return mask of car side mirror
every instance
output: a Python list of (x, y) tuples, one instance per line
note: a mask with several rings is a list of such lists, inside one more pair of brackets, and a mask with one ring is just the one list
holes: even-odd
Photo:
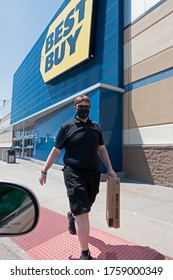
[(15, 184), (8, 182), (0, 181), (0, 236), (6, 236), (26, 234), (34, 229), (38, 222), (39, 214), (39, 205), (36, 197), (32, 191), (21, 185)]

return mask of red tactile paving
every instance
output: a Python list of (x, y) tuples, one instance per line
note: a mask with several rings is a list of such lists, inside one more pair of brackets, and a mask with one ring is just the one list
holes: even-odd
[(12, 241), (16, 243), (21, 249), (25, 250), (25, 251), (38, 245), (56, 236), (57, 236), (67, 230), (67, 221), (66, 217), (48, 209), (44, 208), (41, 207), (39, 222), (37, 226), (31, 233), (17, 237), (11, 237)]
[[(66, 260), (70, 259), (74, 260), (78, 259), (81, 251), (77, 237), (69, 234), (67, 230), (67, 218), (64, 216), (44, 208), (41, 208), (41, 214), (39, 223), (36, 229), (32, 232), (26, 235), (18, 237), (12, 237), (11, 239), (33, 259), (38, 260)], [(89, 241), (90, 245), (90, 250), (92, 255), (94, 259), (101, 260), (165, 260), (172, 259), (172, 258), (165, 256), (158, 252), (147, 247), (143, 247), (132, 243), (122, 239), (114, 235), (107, 233), (95, 228), (91, 228), (91, 232)]]

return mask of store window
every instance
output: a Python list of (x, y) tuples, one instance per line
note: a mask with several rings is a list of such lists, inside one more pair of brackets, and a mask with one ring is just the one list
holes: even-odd
[(15, 149), (16, 153), (16, 157), (29, 159), (30, 158), (32, 157), (33, 153), (33, 145), (34, 131), (34, 127), (32, 126), (30, 127), (24, 128), (24, 130), (20, 130), (14, 131), (13, 136), (13, 148)]

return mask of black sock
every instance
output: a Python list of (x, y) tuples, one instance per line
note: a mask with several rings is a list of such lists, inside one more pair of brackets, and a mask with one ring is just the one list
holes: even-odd
[(89, 253), (89, 248), (88, 250), (82, 251), (82, 255), (86, 256), (89, 255), (90, 251)]

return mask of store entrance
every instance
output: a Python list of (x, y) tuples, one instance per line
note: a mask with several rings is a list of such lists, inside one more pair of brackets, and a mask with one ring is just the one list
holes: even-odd
[(13, 137), (13, 148), (14, 148), (16, 153), (16, 157), (19, 157), (20, 159), (22, 152), (22, 140), (20, 139), (14, 139)]
[(33, 145), (34, 131), (34, 127), (28, 127), (30, 128), (26, 128), (23, 130), (14, 131), (13, 136), (13, 148), (15, 149), (16, 153), (16, 157), (21, 158), (29, 159), (32, 158), (33, 154)]
[(28, 138), (24, 138), (24, 156), (22, 157), (27, 158), (31, 158), (33, 154), (33, 137), (26, 137)]

